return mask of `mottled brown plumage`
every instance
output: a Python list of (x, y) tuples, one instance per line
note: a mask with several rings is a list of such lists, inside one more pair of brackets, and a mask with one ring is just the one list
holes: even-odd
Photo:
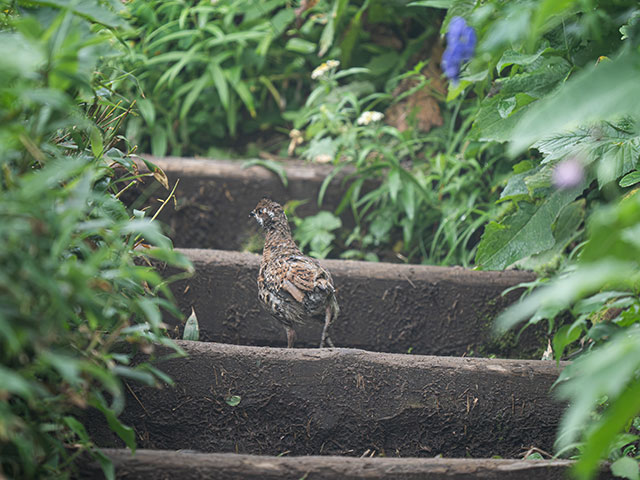
[(259, 297), (263, 306), (274, 318), (284, 325), (287, 333), (288, 348), (292, 348), (295, 338), (295, 325), (303, 324), (312, 319), (325, 322), (320, 343), (321, 349), (326, 343), (333, 346), (328, 334), (328, 329), (339, 313), (339, 309), (331, 276), (315, 259), (304, 256), (293, 240), (287, 219), (283, 209), (279, 204), (264, 197), (257, 205), (250, 215), (254, 217), (265, 233), (265, 241), (258, 279)]

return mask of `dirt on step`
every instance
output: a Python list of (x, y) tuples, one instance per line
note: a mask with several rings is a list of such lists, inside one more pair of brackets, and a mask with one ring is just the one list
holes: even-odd
[[(175, 386), (159, 389), (129, 384), (127, 406), (121, 417), (123, 422), (134, 427), (140, 448), (244, 453), (266, 455), (340, 455), (360, 457), (363, 453), (393, 457), (493, 457), (516, 458), (532, 446), (548, 451), (552, 449), (557, 424), (563, 405), (552, 400), (549, 390), (559, 373), (554, 362), (479, 359), (384, 354), (345, 349), (292, 350), (179, 341), (190, 357), (170, 360), (158, 365), (175, 380)], [(98, 414), (94, 411), (87, 420), (88, 430), (101, 447), (123, 447)], [(168, 353), (163, 347), (158, 354)]]
[[(541, 329), (529, 328), (518, 343), (511, 338), (494, 339), (491, 332), (492, 320), (508, 305), (518, 298), (520, 291), (516, 290), (505, 296), (501, 293), (509, 287), (534, 278), (533, 274), (526, 272), (479, 272), (466, 269), (349, 261), (328, 260), (321, 262), (331, 272), (335, 282), (341, 312), (330, 333), (337, 346), (387, 352), (461, 356), (495, 354), (502, 357), (530, 355), (545, 343), (536, 338)], [(181, 251), (193, 261), (196, 271), (194, 277), (174, 283), (171, 287), (185, 318), (194, 306), (200, 324), (201, 340), (237, 344), (268, 346), (286, 346), (285, 330), (260, 307), (256, 282), (260, 259), (258, 255), (221, 251), (186, 249)], [(297, 347), (318, 347), (322, 325), (311, 323), (297, 329)], [(175, 336), (181, 336), (182, 326), (176, 319), (167, 317), (165, 323), (180, 327)], [(165, 276), (174, 272), (160, 268)]]
[[(263, 167), (255, 166), (243, 169), (241, 161), (230, 161), (169, 157), (160, 158), (144, 155), (165, 171), (171, 187), (179, 180), (176, 191), (177, 205), (167, 205), (158, 218), (169, 227), (168, 234), (176, 247), (195, 248), (211, 248), (229, 250), (241, 250), (251, 237), (258, 233), (255, 222), (247, 216), (263, 196), (268, 196), (282, 204), (292, 200), (305, 201), (296, 210), (297, 214), (304, 217), (318, 212), (317, 200), (319, 191), (323, 182), (332, 169), (330, 165), (311, 165), (300, 162), (291, 162), (284, 167), (288, 183), (286, 188), (277, 174)], [(134, 207), (145, 204), (147, 198), (165, 198), (168, 194), (158, 182), (151, 180), (141, 187), (126, 193), (123, 198), (126, 203)], [(349, 185), (344, 183), (347, 174), (343, 173), (336, 176), (326, 189), (322, 209), (332, 211), (336, 209)], [(347, 211), (342, 217), (346, 225), (352, 224), (352, 218)]]

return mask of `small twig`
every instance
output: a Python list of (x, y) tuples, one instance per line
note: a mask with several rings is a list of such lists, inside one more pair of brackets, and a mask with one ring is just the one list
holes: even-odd
[(150, 417), (150, 415), (138, 397), (130, 387), (127, 382), (124, 382), (126, 387), (133, 396), (135, 399), (139, 404), (147, 415)]
[(122, 193), (123, 193), (132, 186), (136, 184), (137, 184), (137, 180), (133, 180), (133, 181), (129, 183), (129, 184), (119, 191), (118, 192), (115, 196), (115, 198), (119, 198)]
[(527, 459), (530, 455), (534, 453), (538, 453), (543, 456), (549, 458), (553, 458), (553, 455), (539, 448), (535, 447), (530, 447), (524, 454), (523, 459)]
[[(169, 195), (165, 200), (161, 200), (161, 205), (159, 209), (155, 213), (151, 219), (151, 221), (155, 220), (165, 206), (171, 199), (174, 195), (176, 189), (179, 183), (179, 179), (177, 179), (175, 184)], [(142, 243), (143, 239), (138, 235), (135, 242), (136, 242), (133, 247), (134, 250)]]
[(408, 282), (409, 282), (411, 286), (415, 289), (417, 288), (416, 286), (406, 274), (403, 274), (403, 275)]

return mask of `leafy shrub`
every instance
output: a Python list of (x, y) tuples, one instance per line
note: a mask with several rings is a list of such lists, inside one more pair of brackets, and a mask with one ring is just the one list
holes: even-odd
[(542, 275), (532, 293), (504, 313), (496, 323), (500, 331), (528, 319), (528, 325), (547, 319), (550, 333), (560, 318), (571, 319), (559, 326), (553, 340), (554, 355), (559, 361), (567, 351), (577, 359), (562, 373), (555, 391), (570, 404), (560, 426), (557, 439), (558, 455), (575, 455), (579, 460), (573, 472), (580, 478), (593, 478), (602, 457), (612, 459), (612, 473), (627, 478), (638, 478), (638, 444), (640, 372), (638, 345), (640, 301), (639, 252), (640, 198), (634, 185), (638, 182), (638, 105), (628, 100), (640, 94), (637, 77), (640, 58), (637, 21), (640, 15), (636, 2), (602, 3), (596, 10), (590, 2), (515, 1), (507, 3), (492, 1), (481, 5), (452, 0), (442, 31), (454, 16), (463, 16), (477, 30), (479, 42), (477, 54), (462, 71), (459, 84), (449, 88), (449, 100), (472, 90), (479, 100), (479, 108), (473, 114), (470, 138), (483, 142), (508, 142), (511, 155), (521, 154), (501, 195), (502, 212), (486, 227), (475, 258), (480, 268), (501, 269), (513, 265), (537, 268)]
[(222, 0), (211, 2), (207, 0), (171, 1), (132, 0), (126, 4), (134, 31), (122, 37), (130, 47), (124, 69), (135, 73), (136, 83), (128, 82), (137, 100), (141, 116), (128, 121), (127, 136), (140, 143), (143, 149), (157, 155), (214, 154), (225, 148), (260, 142), (272, 145), (274, 139), (261, 139), (262, 131), (271, 137), (303, 104), (310, 90), (311, 81), (306, 73), (321, 63), (324, 56), (339, 57), (344, 65), (367, 65), (374, 80), (381, 84), (391, 75), (400, 71), (414, 54), (421, 49), (425, 38), (435, 33), (432, 23), (433, 14), (406, 8), (404, 2), (329, 0), (307, 2), (310, 8), (295, 8), (289, 0)]
[[(476, 143), (461, 145), (471, 123), (463, 121), (458, 130), (454, 129), (464, 104), (463, 100), (457, 100), (445, 113), (445, 125), (426, 134), (415, 127), (400, 131), (397, 127), (385, 124), (381, 113), (374, 109), (396, 104), (418, 91), (427, 91), (438, 98), (438, 91), (430, 86), (430, 80), (422, 74), (424, 64), (420, 63), (411, 71), (389, 83), (389, 93), (375, 92), (372, 84), (361, 81), (344, 81), (364, 71), (360, 68), (340, 69), (320, 67), (319, 83), (294, 121), (294, 127), (304, 129), (304, 138), (309, 141), (298, 148), (304, 158), (314, 161), (333, 161), (336, 167), (326, 180), (319, 199), (321, 204), (324, 188), (344, 168), (355, 168), (355, 172), (347, 177), (353, 181), (336, 213), (350, 207), (358, 225), (344, 240), (345, 247), (341, 257), (377, 259), (379, 254), (389, 258), (436, 264), (468, 266), (472, 262), (484, 223), (493, 215), (496, 186), (509, 171), (501, 150)], [(398, 95), (391, 94), (399, 83), (406, 80), (414, 81), (415, 86)]]
[[(74, 412), (91, 406), (101, 411), (114, 431), (132, 449), (136, 448), (133, 430), (120, 423), (117, 417), (124, 405), (123, 386), (129, 381), (155, 382), (171, 380), (150, 364), (130, 366), (132, 348), (121, 348), (128, 343), (151, 353), (156, 342), (173, 345), (164, 334), (160, 310), (165, 309), (177, 315), (166, 281), (141, 261), (150, 256), (190, 270), (189, 262), (173, 250), (170, 240), (162, 235), (157, 225), (140, 213), (134, 219), (117, 196), (140, 177), (125, 140), (116, 133), (128, 110), (109, 85), (93, 74), (101, 55), (116, 55), (108, 28), (126, 26), (116, 12), (120, 2), (81, 2), (56, 2), (56, 8), (42, 7), (39, 2), (14, 2), (5, 5), (5, 17), (0, 37), (6, 52), (0, 59), (0, 280), (0, 476), (12, 478), (60, 478), (67, 475), (75, 457), (87, 449), (100, 461), (108, 478), (115, 476), (109, 460), (97, 450)], [(150, 165), (156, 176), (162, 177), (161, 172)]]

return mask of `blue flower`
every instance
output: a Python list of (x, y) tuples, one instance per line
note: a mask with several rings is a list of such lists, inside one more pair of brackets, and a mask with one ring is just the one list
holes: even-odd
[(447, 47), (442, 58), (442, 65), (445, 75), (451, 79), (454, 83), (459, 79), (460, 67), (463, 62), (472, 58), (476, 42), (476, 35), (474, 29), (468, 25), (463, 18), (456, 16), (451, 19), (446, 36), (447, 42)]

